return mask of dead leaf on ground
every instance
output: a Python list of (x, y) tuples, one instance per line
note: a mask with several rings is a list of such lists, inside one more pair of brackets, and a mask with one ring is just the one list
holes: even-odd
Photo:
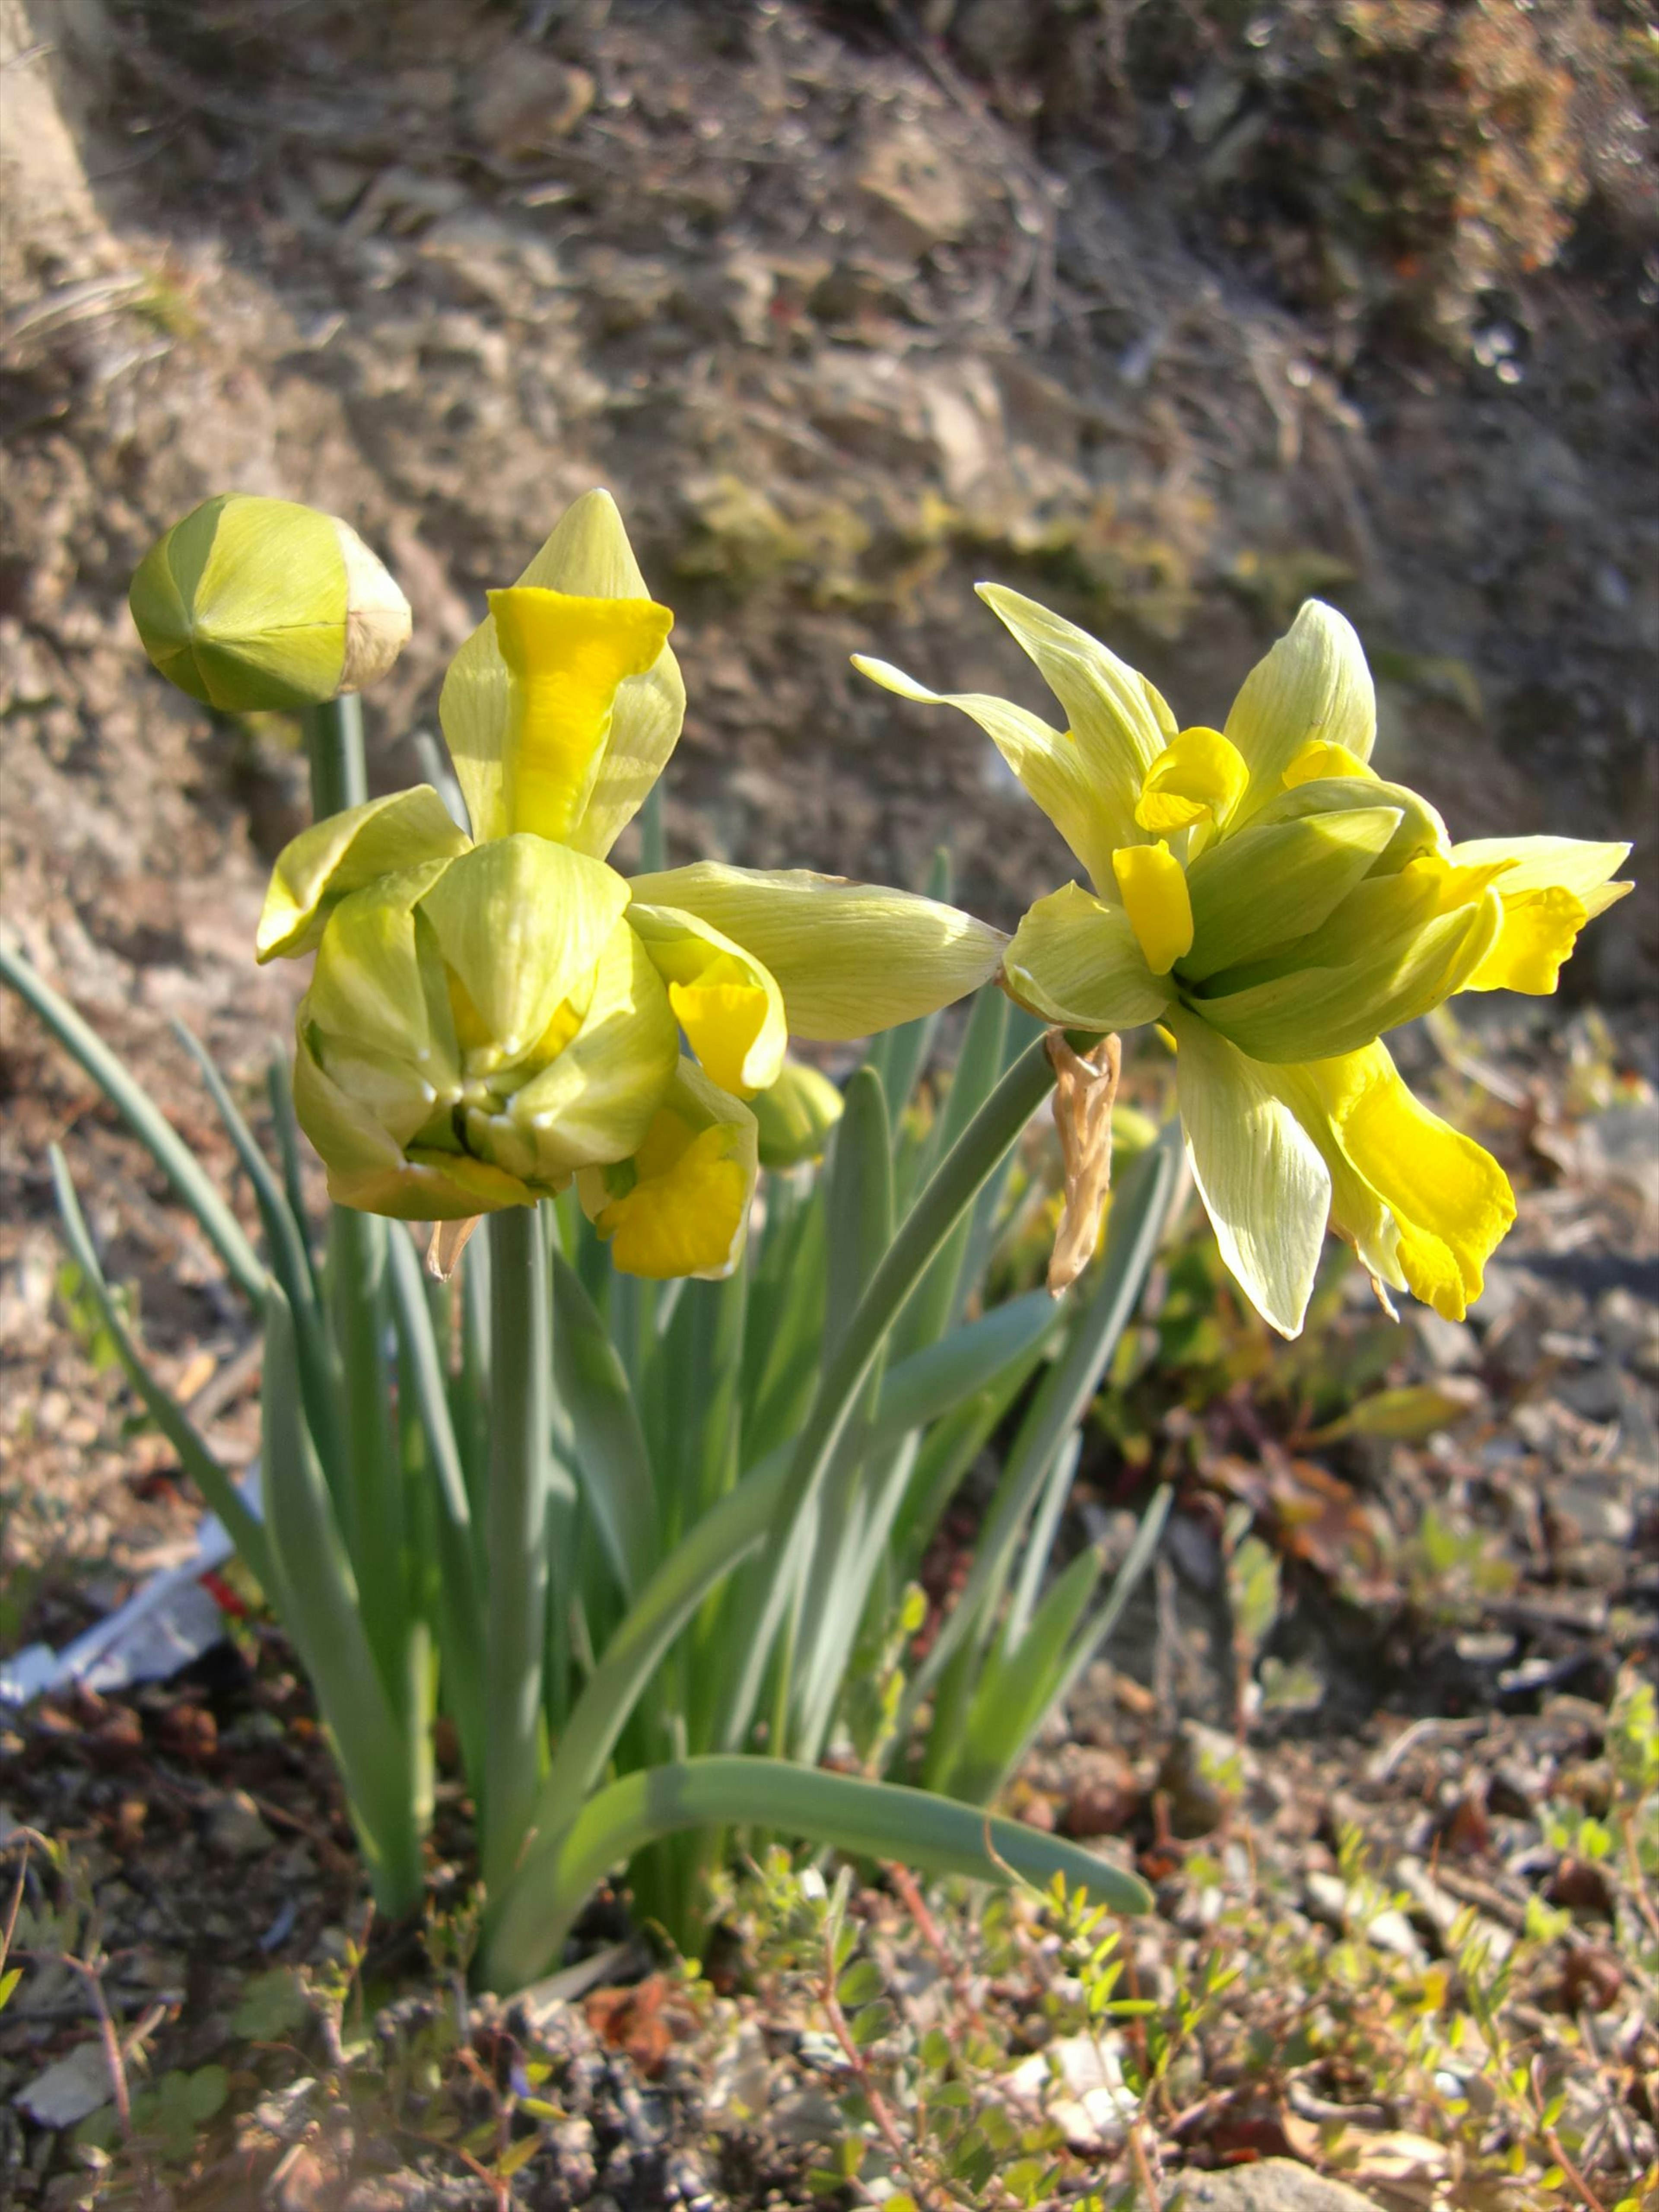
[(1395, 1595), (1395, 1583), (1384, 1565), (1378, 1535), (1369, 1510), (1356, 1491), (1316, 1462), (1279, 1455), (1259, 1462), (1225, 1454), (1210, 1462), (1204, 1472), (1213, 1486), (1249, 1504), (1290, 1556), (1302, 1559), (1346, 1594), (1367, 1602), (1386, 1602)]

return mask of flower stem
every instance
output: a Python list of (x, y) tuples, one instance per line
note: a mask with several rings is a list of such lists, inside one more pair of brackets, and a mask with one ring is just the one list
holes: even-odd
[(485, 1626), (482, 1873), (489, 1898), (500, 1899), (520, 1854), (535, 1808), (540, 1778), (542, 1678), (546, 1626), (548, 1563), (545, 1541), (550, 1424), (551, 1333), (549, 1261), (540, 1209), (514, 1206), (488, 1218), (492, 1346), (488, 1488), (484, 1515), (485, 1583), (489, 1599)]
[(355, 695), (345, 695), (307, 711), (305, 719), (313, 819), (319, 820), (365, 802), (368, 793), (361, 699)]

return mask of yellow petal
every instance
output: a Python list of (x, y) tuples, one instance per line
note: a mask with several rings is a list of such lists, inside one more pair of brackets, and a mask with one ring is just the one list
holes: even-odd
[(582, 1205), (611, 1248), (613, 1263), (623, 1273), (654, 1279), (688, 1276), (717, 1279), (730, 1273), (741, 1253), (757, 1170), (757, 1133), (754, 1116), (738, 1102), (723, 1093), (690, 1063), (683, 1062), (667, 1101), (659, 1110), (632, 1160), (580, 1171), (579, 1185)]
[[(678, 741), (685, 706), (684, 685), (673, 653), (665, 645), (646, 673), (623, 679), (613, 702), (609, 731), (584, 809), (567, 839), (574, 850), (604, 859), (655, 781)], [(507, 835), (505, 755), (512, 713), (512, 678), (498, 642), (495, 617), (490, 613), (461, 647), (446, 675), (439, 708), (443, 732), (465, 799), (474, 836), (482, 841)], [(518, 586), (608, 600), (647, 602), (649, 593), (613, 499), (600, 489), (575, 500), (517, 580)]]
[(1135, 821), (1143, 828), (1160, 834), (1177, 830), (1207, 818), (1218, 825), (1224, 823), (1249, 783), (1249, 769), (1237, 748), (1221, 733), (1200, 725), (1182, 731), (1147, 770), (1135, 810)]
[(765, 966), (714, 927), (682, 910), (635, 902), (627, 915), (667, 988), (671, 1006), (696, 1056), (717, 1085), (742, 1097), (764, 1089), (776, 1079), (787, 1047), (787, 1033), (781, 992)]
[(1447, 1317), (1460, 1320), (1482, 1290), (1485, 1264), (1515, 1219), (1515, 1199), (1502, 1168), (1484, 1149), (1422, 1105), (1401, 1078), (1385, 1047), (1379, 1043), (1336, 1060), (1311, 1064), (1303, 1072), (1315, 1085), (1343, 1153), (1392, 1214), (1398, 1229), (1397, 1261), (1412, 1292)]
[(1121, 847), (1112, 856), (1113, 870), (1123, 902), (1152, 975), (1163, 975), (1192, 947), (1194, 922), (1185, 872), (1165, 844)]
[(1339, 742), (1313, 738), (1304, 744), (1285, 769), (1283, 777), (1284, 788), (1291, 789), (1309, 782), (1334, 778), (1378, 779), (1368, 762)]
[(1506, 989), (1529, 995), (1549, 995), (1557, 988), (1561, 965), (1571, 953), (1578, 933), (1589, 917), (1587, 906), (1574, 892), (1558, 886), (1507, 894), (1500, 878), (1503, 918), (1497, 940), (1462, 988), (1473, 991)]
[(499, 647), (512, 679), (504, 757), (506, 830), (531, 831), (562, 842), (570, 836), (587, 803), (609, 734), (618, 685), (650, 670), (664, 646), (673, 621), (670, 611), (648, 599), (576, 597), (549, 589), (518, 586), (489, 594)]

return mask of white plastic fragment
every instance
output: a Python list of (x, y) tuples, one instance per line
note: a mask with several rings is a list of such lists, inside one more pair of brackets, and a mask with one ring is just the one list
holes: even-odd
[[(224, 1631), (224, 1613), (202, 1579), (226, 1564), (235, 1547), (216, 1516), (207, 1515), (199, 1526), (195, 1550), (185, 1559), (150, 1577), (126, 1602), (59, 1651), (37, 1643), (0, 1662), (0, 1705), (21, 1707), (54, 1690), (76, 1686), (103, 1695), (139, 1682), (169, 1679), (222, 1639)], [(244, 1500), (254, 1515), (261, 1512), (258, 1468), (251, 1468), (239, 1486)]]

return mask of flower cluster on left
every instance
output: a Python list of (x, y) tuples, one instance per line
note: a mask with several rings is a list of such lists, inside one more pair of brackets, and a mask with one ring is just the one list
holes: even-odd
[[(295, 1106), (341, 1205), (407, 1219), (458, 1222), (575, 1188), (623, 1272), (653, 1278), (725, 1275), (740, 1254), (758, 1167), (754, 1098), (780, 1080), (788, 1036), (852, 1040), (932, 1012), (988, 981), (1005, 951), (1000, 933), (937, 901), (801, 871), (763, 872), (705, 862), (625, 879), (607, 858), (674, 750), (686, 704), (666, 608), (651, 599), (613, 501), (595, 490), (575, 502), (514, 586), (489, 593), (489, 613), (449, 666), (439, 712), (471, 834), (430, 785), (369, 800), (313, 824), (277, 860), (258, 931), (260, 960), (316, 952), (315, 971), (298, 1012)], [(151, 657), (166, 674), (235, 672), (235, 704), (290, 703), (352, 687), (354, 601), (380, 610), (396, 589), (345, 527), (283, 502), (228, 498), (188, 516), (149, 557), (133, 610)]]

